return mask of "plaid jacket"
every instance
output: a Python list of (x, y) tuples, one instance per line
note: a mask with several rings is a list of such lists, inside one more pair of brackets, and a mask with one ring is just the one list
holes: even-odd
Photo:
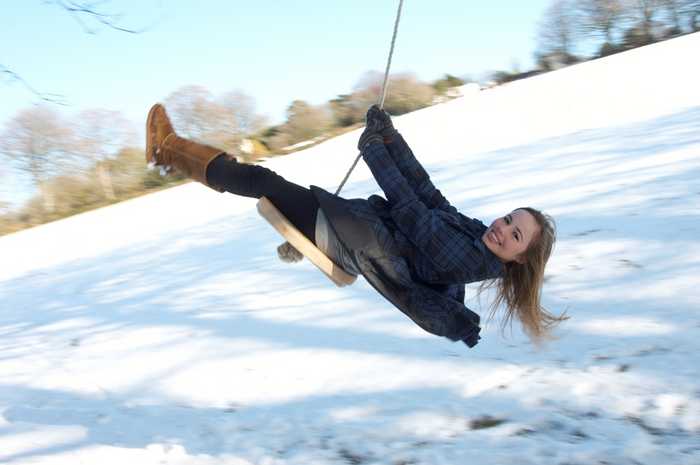
[(498, 277), (502, 271), (502, 265), (498, 258), (486, 248), (481, 238), (487, 228), (480, 220), (470, 218), (458, 212), (432, 183), (427, 173), (417, 160), (401, 135), (397, 133), (388, 145), (372, 144), (363, 152), (363, 157), (391, 205), (391, 215), (398, 228), (416, 249), (413, 259), (413, 266), (419, 278), (427, 283), (452, 284), (462, 284)]
[(311, 187), (333, 230), (344, 247), (343, 259), (353, 261), (348, 267), (359, 271), (373, 287), (426, 331), (455, 340), (461, 340), (472, 348), (479, 340), (479, 316), (464, 305), (465, 284), (501, 276), (502, 264), (484, 245), (480, 239), (487, 227), (481, 222), (459, 213), (432, 184), (427, 173), (416, 159), (401, 136), (397, 135), (389, 144), (370, 144), (363, 152), (363, 157), (387, 198), (374, 195), (366, 199), (343, 199), (315, 186)]

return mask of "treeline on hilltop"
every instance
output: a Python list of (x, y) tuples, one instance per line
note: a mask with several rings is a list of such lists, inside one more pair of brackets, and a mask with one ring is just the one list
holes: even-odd
[(552, 0), (537, 25), (537, 43), (535, 52), (536, 68), (528, 71), (520, 71), (516, 65), (513, 70), (493, 72), (492, 80), (499, 84), (531, 76), (588, 60), (600, 58), (682, 35), (700, 31), (700, 0)]
[[(14, 189), (34, 189), (35, 195), (17, 209), (6, 203), (0, 203), (0, 234), (5, 234), (120, 201), (185, 181), (177, 173), (167, 177), (160, 176), (159, 170), (146, 169), (143, 145), (135, 125), (118, 112), (98, 109), (85, 111), (71, 117), (64, 116), (48, 103), (23, 109), (7, 122), (0, 135), (0, 153), (5, 160), (1, 174), (4, 184)], [(380, 73), (370, 72), (363, 77), (351, 93), (342, 95), (322, 105), (314, 105), (297, 99), (288, 106), (284, 123), (272, 126), (256, 109), (254, 99), (240, 90), (217, 95), (200, 86), (185, 86), (174, 91), (164, 101), (176, 129), (182, 135), (220, 148), (249, 163), (272, 156), (290, 153), (357, 127), (363, 122), (367, 108), (377, 101), (383, 77)], [(439, 98), (446, 98), (449, 88), (464, 84), (463, 80), (449, 75), (432, 83), (423, 83), (410, 74), (391, 76), (389, 84), (391, 89), (384, 107), (393, 114), (398, 115), (431, 105)]]

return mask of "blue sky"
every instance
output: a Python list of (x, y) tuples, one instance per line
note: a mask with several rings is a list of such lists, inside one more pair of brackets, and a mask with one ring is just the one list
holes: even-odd
[[(143, 0), (116, 0), (104, 2), (104, 11), (122, 13), (122, 26), (148, 29), (137, 36), (118, 32), (87, 22), (97, 33), (88, 35), (78, 22), (60, 9), (41, 0), (5, 1), (0, 26), (0, 64), (13, 69), (40, 91), (62, 94), (69, 105), (60, 110), (68, 114), (89, 108), (103, 108), (122, 111), (125, 116), (139, 125), (145, 117), (148, 107), (182, 85), (202, 85), (216, 94), (239, 89), (254, 97), (259, 111), (280, 121), (288, 104), (296, 98), (318, 104), (351, 90), (366, 70), (384, 70), (398, 0), (270, 0), (263, 2), (227, 0), (175, 1)], [(531, 67), (537, 24), (549, 0), (470, 2), (462, 0), (405, 0), (392, 71), (414, 73), (422, 80), (433, 80), (445, 74), (481, 76), (487, 70), (511, 69), (515, 62), (523, 69)], [(0, 85), (0, 125), (19, 111), (38, 100), (17, 83)]]

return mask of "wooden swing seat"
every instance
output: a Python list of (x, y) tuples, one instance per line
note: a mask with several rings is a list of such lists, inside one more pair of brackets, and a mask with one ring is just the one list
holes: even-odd
[(292, 245), (339, 287), (343, 287), (354, 283), (357, 277), (348, 273), (332, 261), (292, 224), (274, 205), (268, 198), (263, 196), (257, 203), (257, 209), (260, 215), (264, 218)]
[[(331, 260), (295, 227), (273, 204), (269, 199), (263, 196), (257, 203), (258, 213), (269, 222), (293, 247), (310, 261), (339, 287), (350, 285), (356, 280), (356, 276), (349, 274)], [(382, 87), (381, 97), (378, 103), (380, 108), (384, 107), (390, 68), (403, 4), (405, 0), (400, 0), (396, 16), (389, 54), (385, 71)], [(335, 193), (337, 196), (361, 157), (360, 153)]]

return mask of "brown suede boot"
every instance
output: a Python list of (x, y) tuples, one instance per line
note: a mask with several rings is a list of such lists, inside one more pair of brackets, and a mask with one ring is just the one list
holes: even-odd
[(215, 158), (225, 153), (221, 150), (207, 145), (194, 142), (171, 133), (162, 142), (156, 152), (156, 164), (173, 167), (188, 177), (220, 192), (224, 192), (224, 189), (211, 185), (207, 182), (206, 175), (207, 167)]
[(225, 191), (215, 186), (209, 185), (206, 179), (206, 170), (210, 162), (224, 152), (213, 147), (198, 143), (179, 137), (175, 132), (171, 124), (164, 107), (160, 104), (155, 104), (149, 111), (146, 130), (146, 159), (148, 163), (152, 163), (158, 166), (173, 167), (187, 176), (220, 192)]
[(161, 164), (156, 161), (156, 154), (160, 145), (169, 134), (174, 133), (174, 130), (171, 124), (164, 107), (160, 104), (155, 104), (150, 110), (148, 115), (146, 129), (146, 159), (147, 163)]

